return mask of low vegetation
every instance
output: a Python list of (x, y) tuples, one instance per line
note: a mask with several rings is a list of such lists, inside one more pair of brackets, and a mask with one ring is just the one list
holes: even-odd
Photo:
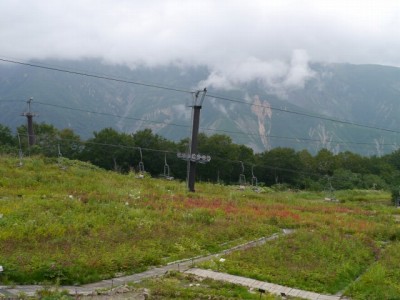
[[(2, 284), (27, 283), (80, 284), (144, 270), (150, 267), (193, 256), (217, 252), (259, 237), (268, 236), (285, 228), (295, 229), (293, 233), (258, 247), (224, 256), (225, 261), (216, 260), (206, 263), (204, 267), (317, 292), (336, 293), (341, 291), (355, 299), (389, 299), (399, 291), (400, 274), (395, 266), (400, 264), (399, 249), (400, 228), (398, 222), (400, 211), (392, 205), (390, 192), (375, 190), (356, 190), (335, 192), (334, 197), (327, 197), (327, 193), (264, 188), (256, 192), (249, 188), (242, 190), (237, 187), (202, 183), (196, 184), (196, 193), (188, 193), (184, 182), (154, 179), (146, 175), (141, 179), (134, 173), (123, 174), (104, 170), (84, 162), (64, 159), (60, 163), (58, 159), (35, 156), (23, 159), (23, 166), (19, 167), (19, 158), (3, 154), (0, 158), (0, 264), (5, 269), (0, 278)], [(149, 286), (165, 286), (160, 292), (160, 299), (179, 292), (186, 296), (185, 280), (175, 276), (148, 282)], [(226, 284), (226, 291), (241, 292)], [(237, 297), (228, 293), (224, 297)]]
[(400, 271), (398, 267), (400, 260), (400, 244), (398, 240), (395, 243), (389, 244), (378, 261), (370, 266), (360, 279), (351, 284), (346, 293), (349, 296), (354, 299), (398, 299), (400, 294)]
[(342, 234), (334, 229), (308, 230), (300, 229), (286, 237), (272, 241), (259, 247), (233, 253), (220, 259), (204, 263), (202, 268), (211, 268), (219, 271), (270, 282), (306, 290), (323, 293), (334, 294), (342, 290), (363, 272), (374, 260), (379, 255), (380, 249), (372, 240), (355, 235)]
[[(150, 299), (200, 299), (209, 300), (248, 299), (252, 299), (256, 300), (260, 299), (260, 295), (257, 290), (249, 291), (248, 288), (228, 283), (206, 279), (197, 278), (194, 276), (188, 276), (177, 273), (173, 273), (161, 278), (149, 280), (133, 285), (136, 289), (145, 288), (149, 290)], [(262, 294), (262, 299), (270, 300), (283, 299), (280, 297), (267, 294)]]
[(89, 282), (111, 277), (118, 273), (131, 273), (145, 270), (149, 267), (202, 254), (212, 253), (261, 236), (267, 236), (278, 230), (277, 226), (251, 212), (251, 205), (260, 201), (245, 198), (236, 191), (223, 195), (229, 190), (222, 187), (213, 187), (213, 196), (209, 193), (187, 194), (185, 183), (164, 181), (150, 178), (138, 179), (134, 174), (124, 175), (102, 170), (85, 163), (74, 161), (66, 161), (67, 169), (62, 171), (53, 160), (36, 157), (24, 160), (24, 167), (17, 168), (17, 160), (2, 156), (1, 160), (0, 199), (1, 225), (0, 238), (1, 249), (0, 261), (4, 268), (2, 279), (6, 282), (31, 283), (47, 281), (69, 284)]

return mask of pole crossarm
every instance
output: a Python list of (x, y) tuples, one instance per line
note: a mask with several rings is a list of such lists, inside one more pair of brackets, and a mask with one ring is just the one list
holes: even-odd
[[(201, 108), (206, 95), (207, 89), (205, 88), (202, 90), (197, 90), (197, 91), (192, 93), (193, 97), (193, 105), (190, 107), (197, 107)], [(199, 97), (200, 95), (201, 93), (201, 97)]]

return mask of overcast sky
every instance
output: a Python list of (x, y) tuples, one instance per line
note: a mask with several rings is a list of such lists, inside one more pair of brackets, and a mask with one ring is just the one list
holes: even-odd
[(215, 0), (179, 1), (156, 0), (0, 0), (0, 58), (30, 59), (62, 58), (73, 59), (91, 57), (98, 57), (112, 63), (144, 64), (153, 66), (171, 63), (183, 64), (208, 65), (213, 72), (208, 80), (214, 84), (228, 87), (233, 82), (261, 78), (272, 85), (278, 77), (282, 85), (299, 85), (314, 74), (308, 67), (308, 61), (382, 64), (400, 66), (400, 1), (378, 0), (371, 1), (313, 0), (309, 1), (261, 0)]

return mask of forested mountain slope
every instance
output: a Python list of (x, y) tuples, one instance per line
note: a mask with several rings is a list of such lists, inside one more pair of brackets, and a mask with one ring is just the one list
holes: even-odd
[[(366, 155), (378, 155), (396, 150), (399, 139), (396, 132), (399, 124), (400, 102), (400, 68), (374, 65), (325, 64), (311, 64), (310, 68), (314, 74), (301, 87), (276, 91), (265, 85), (262, 80), (239, 84), (228, 90), (220, 90), (210, 87), (201, 112), (201, 130), (208, 134), (221, 133), (230, 135), (234, 142), (251, 146), (256, 152), (281, 146), (308, 150), (314, 154), (323, 147), (335, 152), (348, 150)], [(32, 110), (40, 115), (34, 121), (50, 123), (60, 128), (69, 127), (82, 136), (87, 137), (105, 127), (111, 127), (129, 133), (148, 127), (169, 139), (179, 140), (190, 135), (191, 111), (189, 106), (192, 100), (190, 93), (134, 84), (143, 83), (175, 88), (185, 91), (194, 91), (209, 77), (210, 71), (204, 67), (188, 67), (174, 66), (149, 68), (141, 67), (130, 68), (126, 66), (105, 64), (98, 60), (77, 61), (41, 61), (36, 64), (121, 80), (125, 82), (85, 76), (46, 69), (5, 63), (0, 65), (0, 123), (14, 128), (26, 120), (19, 115), (27, 109), (26, 100), (33, 96)], [(329, 118), (346, 122), (329, 121)], [(390, 129), (382, 131), (373, 128)], [(218, 98), (210, 95), (223, 96)], [(356, 124), (368, 125), (363, 127)]]

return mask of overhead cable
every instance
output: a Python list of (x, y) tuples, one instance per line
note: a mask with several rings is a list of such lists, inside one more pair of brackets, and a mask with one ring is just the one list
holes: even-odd
[(155, 88), (160, 89), (172, 91), (184, 93), (195, 93), (192, 91), (171, 87), (164, 86), (160, 85), (129, 80), (103, 75), (98, 75), (79, 71), (69, 70), (60, 67), (46, 66), (39, 64), (35, 63), (31, 63), (14, 60), (2, 58), (0, 58), (0, 61), (21, 65), (38, 68), (48, 70), (60, 72), (89, 77), (100, 79), (131, 84), (147, 87)]

